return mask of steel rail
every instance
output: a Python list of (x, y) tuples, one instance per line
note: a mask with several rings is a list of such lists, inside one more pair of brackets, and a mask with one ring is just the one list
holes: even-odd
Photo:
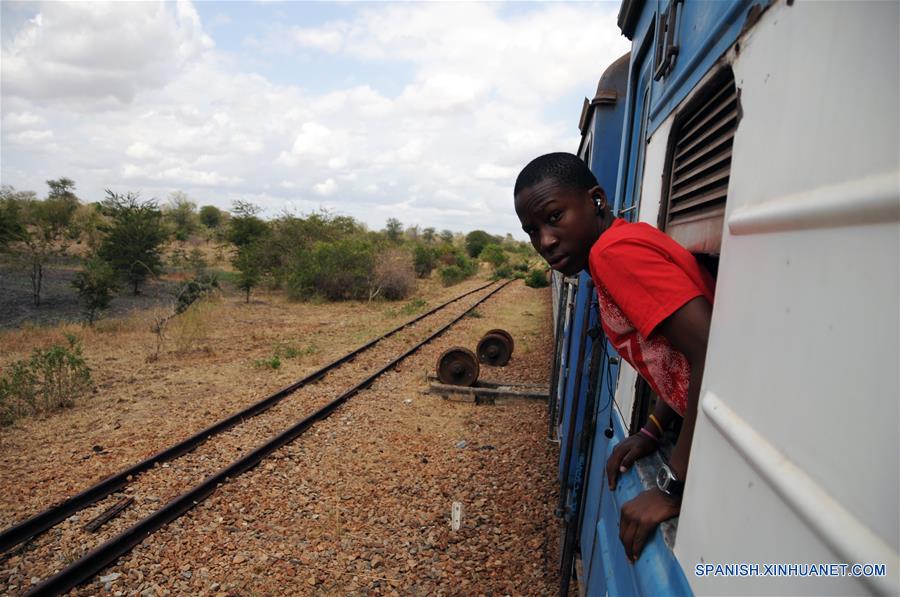
[(63, 593), (88, 580), (128, 552), (154, 532), (202, 502), (221, 484), (253, 468), (269, 454), (289, 443), (308, 429), (316, 422), (327, 417), (342, 404), (360, 391), (369, 387), (379, 377), (396, 366), (400, 362), (445, 332), (479, 305), (508, 285), (511, 281), (506, 281), (491, 291), (454, 319), (365, 379), (344, 392), (335, 399), (229, 465), (208, 477), (198, 485), (172, 500), (128, 529), (97, 547), (53, 576), (32, 588), (26, 595), (54, 595)]
[(121, 489), (127, 485), (129, 475), (134, 477), (160, 463), (175, 459), (193, 450), (210, 437), (223, 432), (244, 420), (263, 413), (300, 388), (318, 380), (333, 369), (351, 360), (365, 350), (457, 301), (490, 286), (492, 282), (462, 294), (410, 320), (396, 328), (370, 341), (297, 381), (168, 448), (161, 451), (128, 468), (105, 479), (77, 494), (23, 521), (0, 532), (0, 554), (48, 530), (71, 515)]

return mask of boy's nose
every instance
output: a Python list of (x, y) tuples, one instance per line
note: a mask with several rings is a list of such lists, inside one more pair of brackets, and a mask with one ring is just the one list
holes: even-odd
[(545, 229), (541, 231), (541, 251), (546, 252), (559, 244), (559, 240), (557, 236), (551, 231)]

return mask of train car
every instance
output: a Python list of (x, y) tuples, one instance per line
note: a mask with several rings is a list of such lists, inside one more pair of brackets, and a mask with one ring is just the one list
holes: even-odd
[(575, 573), (581, 594), (897, 594), (900, 589), (900, 432), (898, 301), (900, 294), (900, 41), (900, 3), (839, 3), (745, 0), (710, 2), (687, 0), (624, 0), (618, 23), (633, 45), (626, 64), (615, 63), (625, 87), (616, 97), (617, 116), (597, 96), (583, 108), (579, 151), (614, 201), (614, 215), (655, 225), (690, 250), (715, 277), (716, 287), (705, 371), (680, 518), (662, 524), (636, 563), (628, 563), (618, 537), (620, 505), (652, 485), (666, 449), (632, 467), (613, 493), (606, 487), (604, 463), (617, 442), (643, 426), (656, 398), (628, 363), (620, 363), (596, 325), (595, 293), (587, 275), (554, 280), (558, 338), (551, 409), (551, 435), (560, 442), (560, 515), (563, 519), (562, 594)]

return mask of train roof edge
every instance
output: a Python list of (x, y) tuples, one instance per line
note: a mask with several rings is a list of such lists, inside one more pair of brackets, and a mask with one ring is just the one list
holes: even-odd
[(594, 108), (599, 104), (614, 105), (620, 98), (624, 99), (627, 86), (627, 80), (630, 63), (631, 52), (627, 52), (611, 63), (602, 74), (599, 80), (594, 98), (589, 101), (585, 98), (579, 120), (579, 131), (584, 135), (591, 120)]
[(623, 0), (618, 14), (617, 23), (624, 36), (630, 40), (633, 40), (634, 30), (643, 8), (644, 0)]

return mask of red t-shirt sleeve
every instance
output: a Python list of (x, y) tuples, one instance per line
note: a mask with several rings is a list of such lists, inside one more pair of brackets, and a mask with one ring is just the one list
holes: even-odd
[(591, 267), (606, 290), (628, 319), (644, 338), (648, 338), (660, 323), (692, 299), (703, 295), (703, 291), (695, 284), (683, 269), (672, 260), (661, 248), (638, 239), (623, 239), (612, 243), (600, 250), (591, 253)]

